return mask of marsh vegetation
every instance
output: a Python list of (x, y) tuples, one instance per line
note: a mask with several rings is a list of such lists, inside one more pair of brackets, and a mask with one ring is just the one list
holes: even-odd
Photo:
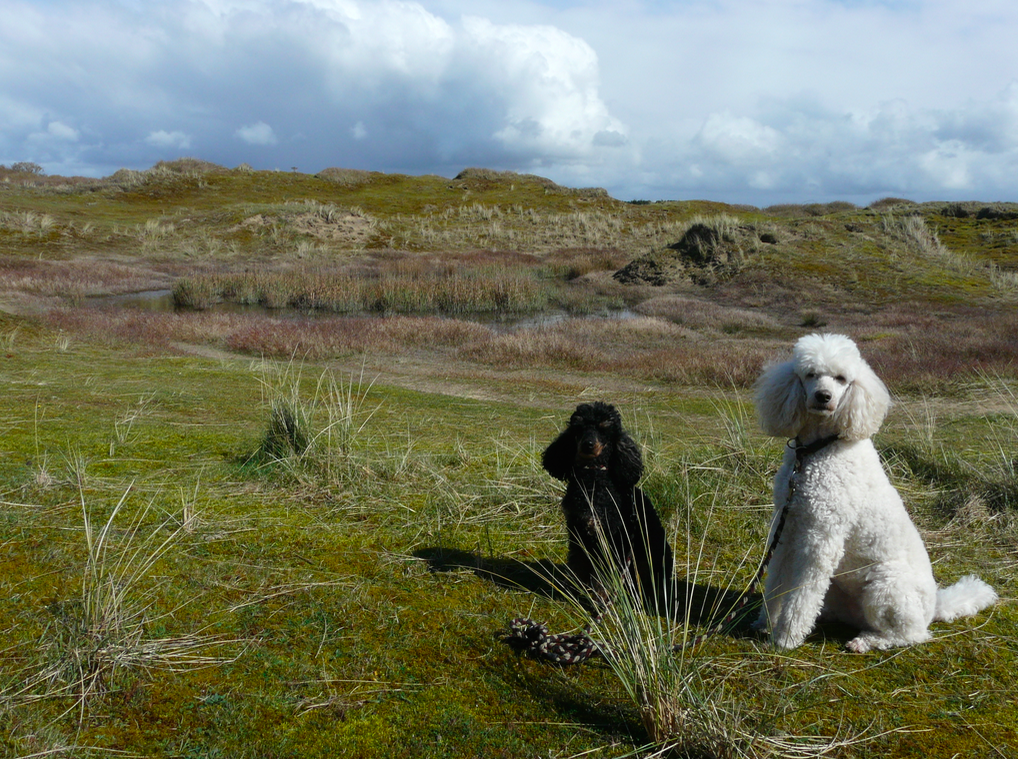
[[(0, 460), (0, 631), (0, 744), (10, 756), (324, 757), (343, 756), (1005, 756), (1018, 742), (1014, 589), (1018, 522), (1018, 208), (1001, 204), (917, 204), (890, 198), (863, 209), (846, 204), (752, 208), (701, 202), (629, 203), (524, 175), (470, 169), (454, 179), (329, 170), (316, 175), (235, 170), (186, 159), (97, 181), (49, 177), (35, 171), (0, 169), (0, 374), (4, 382), (4, 443)], [(795, 652), (778, 654), (752, 635), (729, 632), (683, 648), (751, 579), (764, 549), (772, 478), (782, 447), (757, 433), (748, 389), (764, 364), (812, 329), (848, 332), (896, 395), (896, 407), (875, 442), (925, 539), (941, 583), (978, 570), (1003, 600), (978, 620), (936, 625), (930, 643), (900, 651), (851, 656), (841, 649), (852, 631), (827, 626)], [(540, 469), (539, 456), (579, 400), (612, 401), (644, 448), (647, 490), (668, 525), (686, 603), (653, 616), (630, 607), (624, 589), (593, 631), (610, 655), (570, 669), (519, 656), (505, 641), (507, 621), (519, 615), (540, 619), (559, 632), (591, 622), (564, 575), (565, 541), (559, 486)], [(171, 290), (179, 308), (163, 311), (117, 306), (107, 295)], [(550, 315), (506, 332), (487, 320)], [(260, 304), (260, 311), (217, 310), (216, 303)]]

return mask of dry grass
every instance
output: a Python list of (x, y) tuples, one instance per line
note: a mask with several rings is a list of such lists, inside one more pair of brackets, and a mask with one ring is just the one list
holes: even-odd
[[(46, 321), (56, 329), (84, 340), (168, 348), (180, 344), (207, 346), (251, 355), (283, 358), (306, 356), (315, 360), (363, 355), (397, 355), (444, 360), (453, 359), (507, 369), (546, 367), (582, 371), (611, 370), (622, 375), (669, 382), (745, 387), (753, 382), (764, 362), (780, 352), (803, 328), (783, 325), (760, 313), (679, 297), (666, 297), (649, 301), (637, 311), (652, 314), (635, 318), (576, 317), (502, 330), (460, 319), (424, 316), (298, 318), (222, 312), (160, 313), (126, 310), (63, 309), (50, 312)], [(1018, 351), (1018, 316), (960, 309), (936, 313), (903, 304), (874, 316), (820, 312), (810, 330), (849, 332), (864, 344), (867, 358), (887, 381), (898, 388), (927, 391), (948, 388), (962, 378), (982, 371), (1012, 376)]]
[(100, 259), (84, 259), (65, 261), (55, 261), (32, 259), (7, 258), (0, 261), (0, 292), (12, 292), (58, 298), (71, 303), (79, 304), (90, 297), (157, 289), (168, 286), (169, 278), (166, 274), (145, 266)]
[(653, 245), (672, 241), (689, 225), (686, 221), (638, 219), (617, 210), (588, 209), (563, 212), (543, 212), (520, 205), (485, 205), (474, 203), (421, 215), (396, 215), (379, 223), (378, 229), (391, 247), (410, 250), (461, 250), (465, 248), (480, 248), (493, 251), (514, 250), (548, 253), (565, 249), (629, 250), (648, 244)]

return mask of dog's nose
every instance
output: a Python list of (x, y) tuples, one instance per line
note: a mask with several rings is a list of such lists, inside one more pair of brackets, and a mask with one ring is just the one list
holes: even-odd
[(831, 392), (826, 390), (817, 390), (814, 395), (815, 398), (818, 403), (825, 404), (829, 403), (832, 397)]

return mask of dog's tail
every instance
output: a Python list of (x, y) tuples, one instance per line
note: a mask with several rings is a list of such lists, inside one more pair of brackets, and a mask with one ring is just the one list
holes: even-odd
[(996, 602), (998, 597), (994, 589), (975, 575), (967, 575), (958, 580), (955, 584), (938, 590), (936, 601), (935, 620), (948, 622), (963, 617), (971, 616)]

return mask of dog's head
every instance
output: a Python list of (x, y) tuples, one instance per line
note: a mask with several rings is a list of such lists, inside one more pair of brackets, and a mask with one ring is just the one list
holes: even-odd
[(570, 419), (568, 426), (545, 451), (542, 458), (542, 465), (552, 476), (563, 480), (568, 479), (575, 469), (590, 468), (606, 469), (617, 481), (634, 485), (642, 474), (642, 460), (639, 449), (623, 428), (620, 414), (611, 404), (596, 402), (577, 406)]
[(607, 459), (619, 438), (623, 433), (621, 418), (614, 406), (600, 402), (589, 404), (582, 404), (576, 408), (570, 419), (568, 430), (575, 443), (574, 465), (580, 466), (593, 464)]
[(810, 421), (810, 417), (827, 419), (843, 439), (862, 439), (872, 436), (880, 427), (890, 404), (890, 396), (885, 386), (861, 356), (855, 343), (846, 336), (833, 334), (812, 334), (803, 337), (796, 343), (791, 360), (769, 366), (758, 380), (756, 387), (756, 405), (762, 428), (768, 434), (780, 437), (795, 437)]

